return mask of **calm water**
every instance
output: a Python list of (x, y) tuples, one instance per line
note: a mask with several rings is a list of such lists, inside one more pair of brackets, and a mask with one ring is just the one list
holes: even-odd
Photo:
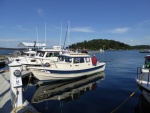
[(13, 50), (0, 50), (0, 55), (8, 55), (13, 53), (15, 51)]
[[(92, 75), (95, 77), (91, 78), (82, 79), (75, 81), (67, 82), (58, 82), (45, 85), (40, 87), (30, 84), (26, 92), (23, 93), (25, 98), (40, 112), (43, 113), (109, 113), (111, 112), (119, 106), (132, 92), (136, 90), (137, 86), (136, 81), (135, 83), (136, 71), (137, 67), (141, 67), (144, 62), (144, 56), (147, 54), (142, 54), (137, 51), (107, 51), (103, 53), (95, 52), (90, 52), (91, 55), (95, 54), (99, 61), (103, 61), (106, 62), (106, 69), (104, 73), (99, 73), (105, 77), (101, 78), (97, 75)], [(118, 110), (114, 113), (145, 113), (147, 112), (145, 111), (150, 109), (150, 104), (145, 101), (141, 95), (141, 91), (137, 90), (133, 97), (132, 97)], [(60, 99), (63, 98), (62, 100)]]

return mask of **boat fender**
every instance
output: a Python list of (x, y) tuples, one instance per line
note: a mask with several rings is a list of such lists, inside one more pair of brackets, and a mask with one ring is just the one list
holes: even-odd
[(45, 63), (44, 66), (46, 67), (50, 67), (51, 66), (50, 63)]

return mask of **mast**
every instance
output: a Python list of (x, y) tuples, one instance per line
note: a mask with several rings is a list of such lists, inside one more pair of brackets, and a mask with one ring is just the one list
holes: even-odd
[(46, 21), (45, 23), (45, 48), (46, 46)]
[(36, 26), (36, 30), (37, 38), (37, 43), (39, 49), (38, 40), (38, 33), (37, 28)]
[(61, 48), (61, 43), (62, 31), (62, 21), (61, 23), (61, 27), (60, 38), (60, 46)]
[(70, 21), (68, 21), (68, 51), (69, 49), (69, 44), (70, 42), (69, 38), (70, 34), (69, 35), (70, 31)]
[(67, 29), (65, 39), (64, 43), (63, 48), (64, 49), (66, 41), (66, 38), (69, 37), (69, 31), (68, 33), (69, 27), (70, 22), (68, 21)]

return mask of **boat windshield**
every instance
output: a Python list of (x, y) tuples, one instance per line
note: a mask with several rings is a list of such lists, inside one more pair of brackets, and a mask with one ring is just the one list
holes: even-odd
[(43, 57), (44, 56), (44, 52), (40, 51), (38, 53), (37, 51), (37, 56)]
[(59, 58), (58, 56), (59, 61), (70, 62), (72, 62), (72, 57), (59, 56)]
[(75, 57), (74, 59), (74, 63), (84, 63), (84, 57)]

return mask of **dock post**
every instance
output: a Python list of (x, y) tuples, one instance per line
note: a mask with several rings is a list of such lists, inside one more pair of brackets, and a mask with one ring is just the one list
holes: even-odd
[(16, 61), (13, 61), (10, 65), (9, 63), (10, 77), (10, 86), (11, 90), (10, 88), (11, 96), (11, 105), (13, 109), (15, 109), (23, 105), (23, 101), (22, 90), (22, 79), (21, 74), (22, 76), (21, 69), (21, 64)]

